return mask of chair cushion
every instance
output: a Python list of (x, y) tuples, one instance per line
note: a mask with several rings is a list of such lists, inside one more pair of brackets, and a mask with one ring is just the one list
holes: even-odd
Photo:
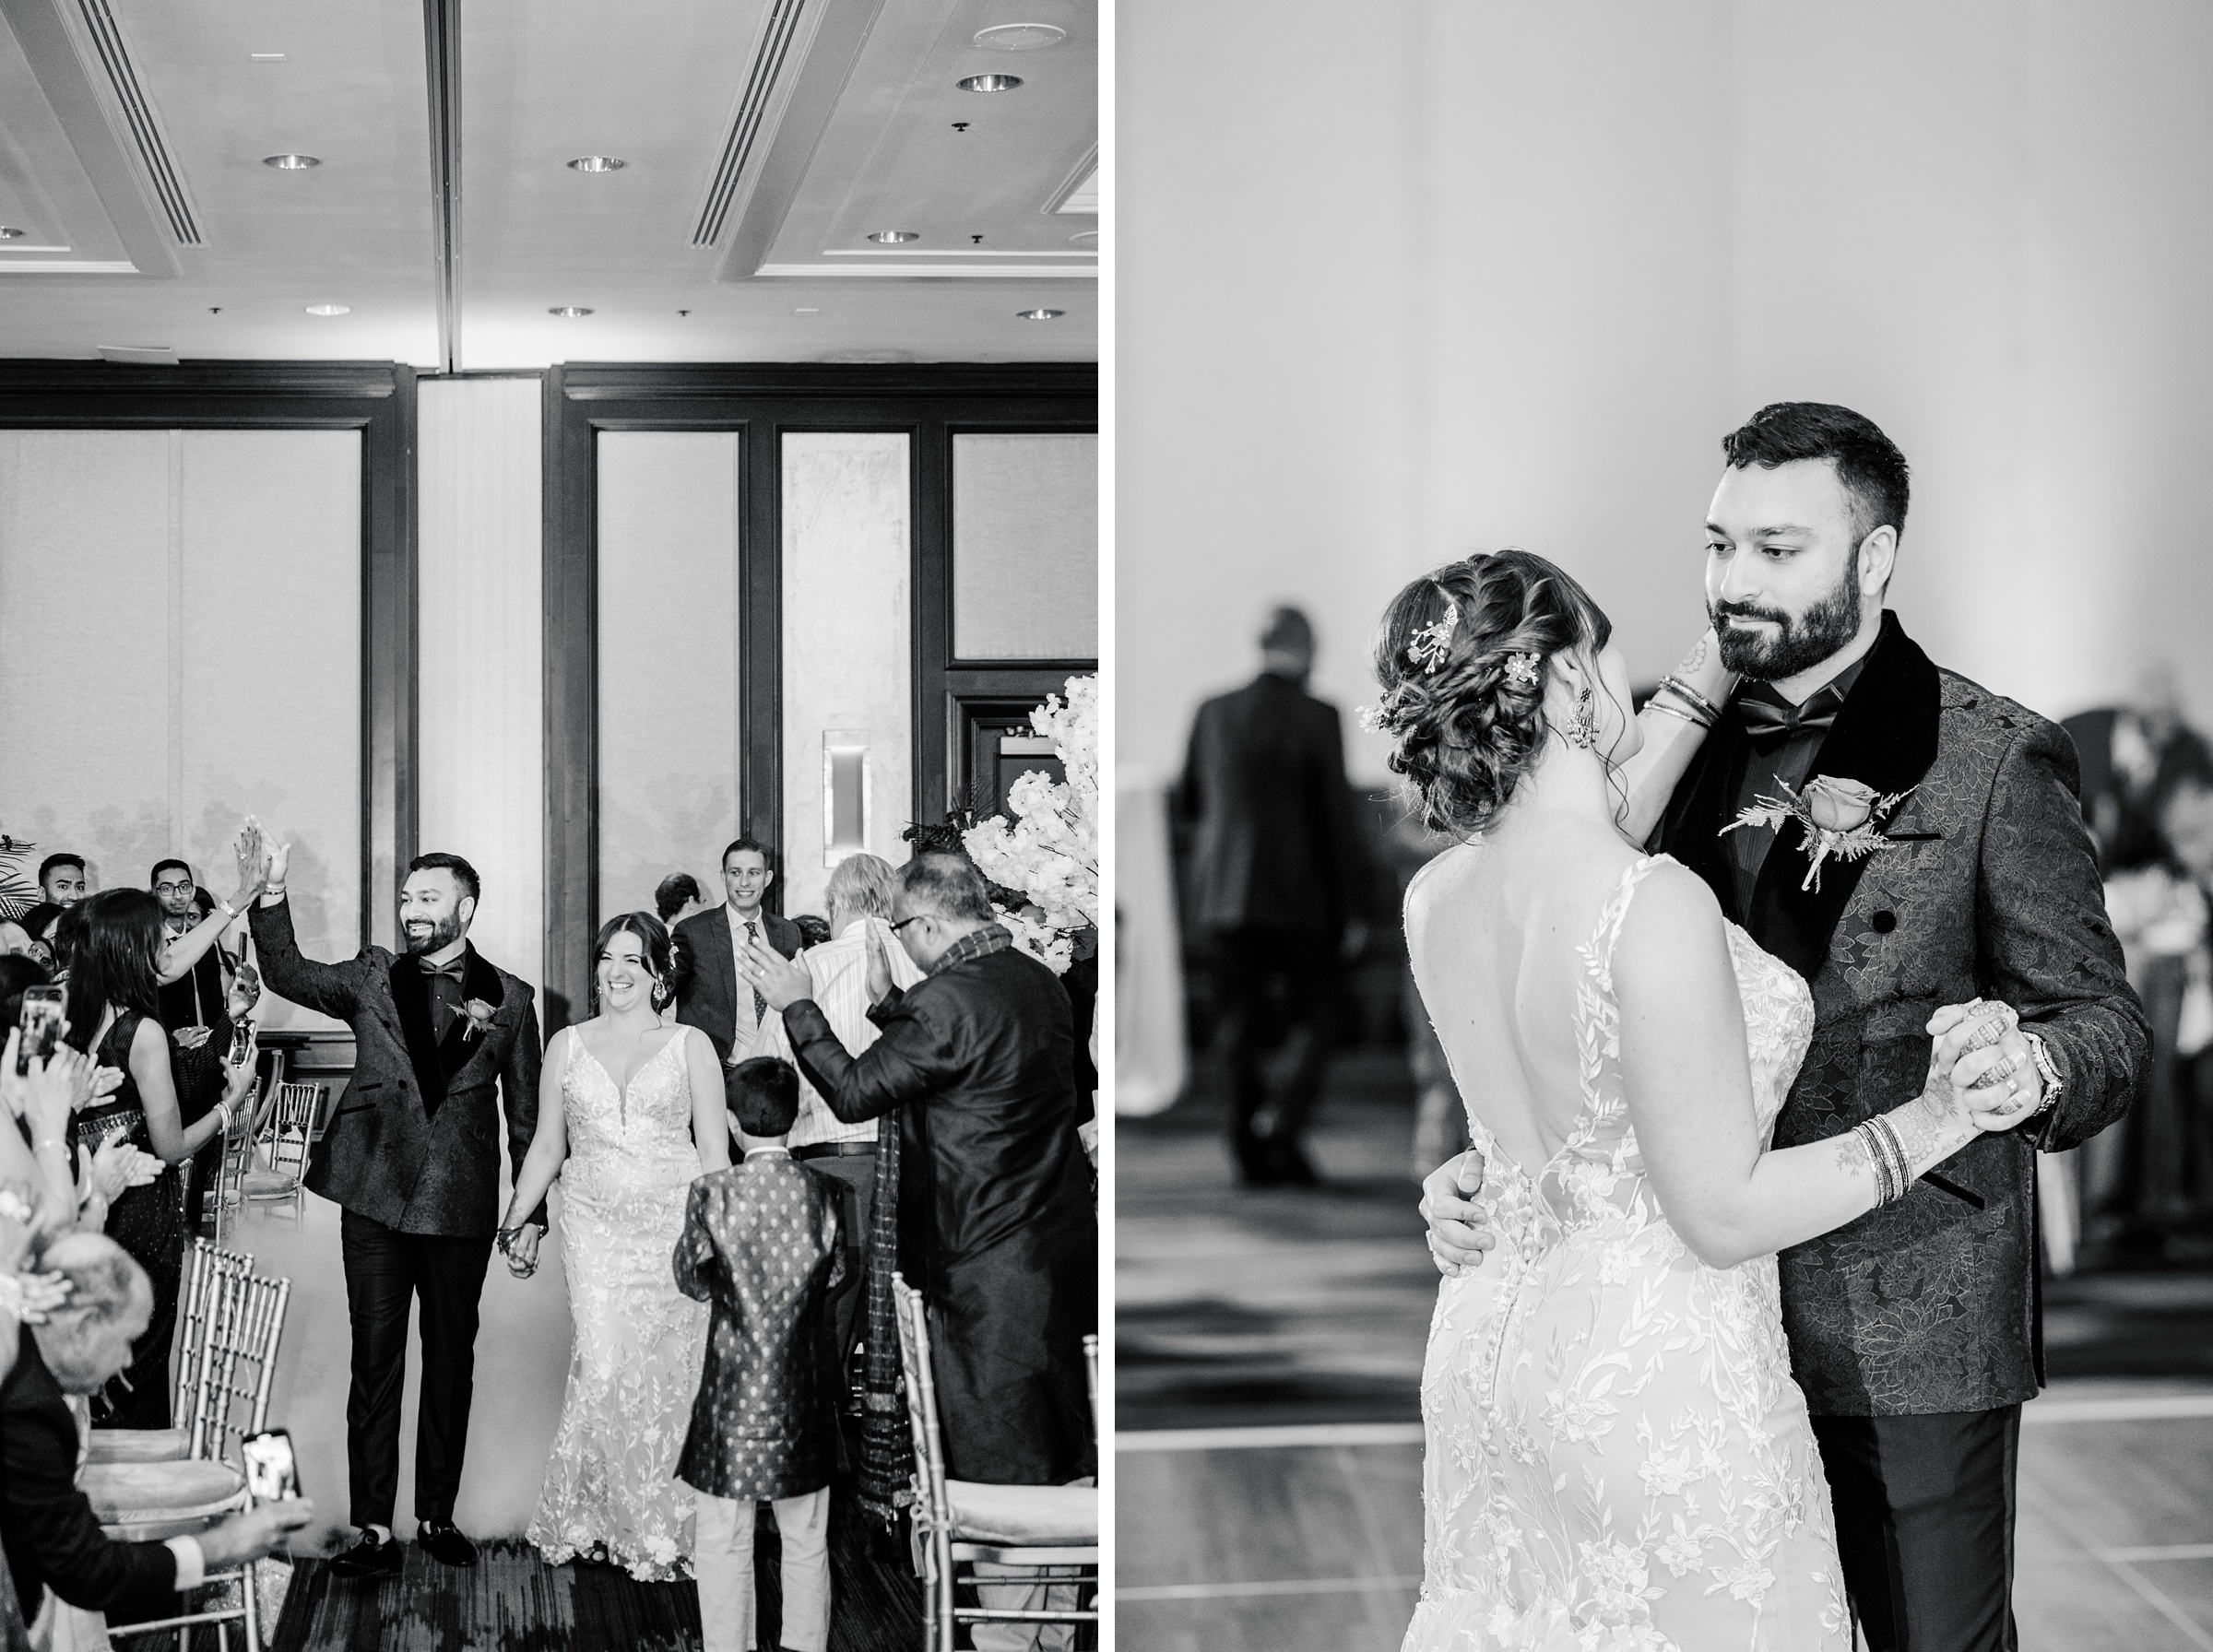
[(242, 1190), (247, 1198), (272, 1198), (288, 1196), (299, 1187), (301, 1178), (293, 1173), (257, 1169), (247, 1172), (242, 1178)]
[(89, 1463), (153, 1462), (181, 1460), (190, 1455), (190, 1432), (182, 1428), (156, 1429), (119, 1429), (95, 1428), (89, 1434)]
[(189, 1458), (176, 1461), (88, 1463), (79, 1473), (78, 1483), (103, 1526), (132, 1526), (218, 1517), (243, 1496), (245, 1482), (239, 1473), (222, 1463)]
[(957, 1540), (1007, 1545), (1036, 1547), (1096, 1545), (1098, 1539), (1097, 1490), (1092, 1485), (999, 1485), (947, 1481), (946, 1489)]

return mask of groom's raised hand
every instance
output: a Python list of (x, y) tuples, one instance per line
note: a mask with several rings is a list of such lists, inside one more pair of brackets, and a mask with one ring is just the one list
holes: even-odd
[(1441, 1273), (1453, 1278), (1481, 1265), (1485, 1252), (1496, 1244), (1495, 1234), (1484, 1222), (1485, 1211), (1472, 1200), (1483, 1188), (1485, 1164), (1480, 1150), (1471, 1148), (1426, 1177), (1419, 1209), (1427, 1225), (1426, 1240), (1433, 1260)]

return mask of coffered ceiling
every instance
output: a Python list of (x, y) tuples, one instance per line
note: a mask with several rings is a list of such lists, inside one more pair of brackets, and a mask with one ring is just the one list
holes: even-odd
[[(1095, 360), (1097, 258), (1095, 0), (0, 0), (0, 226), (21, 233), (0, 237), (0, 356), (71, 358), (136, 347), (190, 359), (394, 359), (429, 369), (536, 368), (558, 360)], [(964, 89), (975, 77), (1013, 77), (1006, 90)], [(595, 173), (566, 164), (593, 155), (624, 163)], [(319, 162), (286, 171), (266, 161), (287, 154)]]

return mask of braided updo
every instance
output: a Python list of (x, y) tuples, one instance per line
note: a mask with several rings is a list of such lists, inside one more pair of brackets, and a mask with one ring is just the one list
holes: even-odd
[[(1611, 622), (1577, 580), (1552, 563), (1522, 549), (1508, 549), (1449, 564), (1405, 586), (1386, 610), (1376, 644), (1374, 670), (1386, 694), (1372, 722), (1395, 740), (1388, 766), (1412, 782), (1429, 828), (1466, 838), (1489, 826), (1543, 753), (1549, 730), (1543, 707), (1552, 655), (1579, 649), (1603, 650), (1610, 638)], [(1535, 670), (1513, 664), (1516, 655), (1534, 655)]]

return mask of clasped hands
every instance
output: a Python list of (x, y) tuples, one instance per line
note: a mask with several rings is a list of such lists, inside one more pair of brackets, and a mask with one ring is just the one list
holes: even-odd
[(514, 1278), (527, 1279), (536, 1272), (538, 1248), (542, 1229), (527, 1222), (516, 1227), (500, 1229), (495, 1243)]
[[(2044, 1101), (2044, 1076), (2010, 1006), (1977, 999), (1938, 1009), (1924, 1029), (1934, 1040), (1925, 1091), (1947, 1088), (1953, 1106), (1980, 1131), (1994, 1133), (2011, 1129), (2039, 1111)], [(1484, 1207), (1476, 1201), (1485, 1183), (1485, 1162), (1480, 1150), (1471, 1147), (1425, 1177), (1419, 1209), (1426, 1226), (1426, 1241), (1434, 1264), (1450, 1278), (1481, 1266), (1484, 1254), (1497, 1245)]]

